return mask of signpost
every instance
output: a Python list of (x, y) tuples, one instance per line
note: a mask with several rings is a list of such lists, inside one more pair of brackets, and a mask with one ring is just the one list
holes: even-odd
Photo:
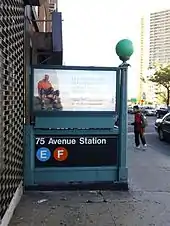
[(144, 102), (144, 101), (142, 98), (141, 103), (142, 106)]
[(137, 99), (135, 98), (131, 98), (131, 103), (136, 104), (137, 103)]
[(45, 162), (49, 160), (51, 156), (51, 152), (48, 148), (42, 147), (40, 148), (38, 148), (36, 152), (36, 159), (38, 159), (38, 161), (43, 162)]

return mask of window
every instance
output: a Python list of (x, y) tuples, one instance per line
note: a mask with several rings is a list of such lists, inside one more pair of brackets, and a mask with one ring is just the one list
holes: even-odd
[(165, 117), (165, 121), (166, 121), (170, 122), (170, 115), (169, 115)]
[(33, 52), (32, 51), (32, 47), (30, 45), (30, 65), (32, 65), (32, 56)]

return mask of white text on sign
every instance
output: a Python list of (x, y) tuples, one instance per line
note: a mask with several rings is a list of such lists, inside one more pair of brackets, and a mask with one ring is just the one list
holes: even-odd
[(79, 143), (77, 144), (84, 145), (82, 144), (89, 145), (106, 145), (107, 143), (107, 139), (103, 138), (92, 137), (92, 138), (85, 137), (81, 137), (77, 139), (73, 138), (47, 138), (49, 139), (41, 138), (36, 138), (36, 144), (39, 145), (37, 144), (44, 145), (51, 144), (56, 145), (54, 144), (59, 145), (73, 145)]

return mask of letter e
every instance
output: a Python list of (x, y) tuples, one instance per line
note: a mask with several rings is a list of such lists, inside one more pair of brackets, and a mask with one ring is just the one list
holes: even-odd
[(42, 150), (40, 155), (41, 159), (46, 159), (47, 157), (47, 151), (45, 149), (44, 151)]

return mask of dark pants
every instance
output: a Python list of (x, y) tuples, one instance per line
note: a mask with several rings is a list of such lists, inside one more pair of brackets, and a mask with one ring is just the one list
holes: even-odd
[(138, 131), (133, 132), (135, 133), (135, 142), (136, 146), (139, 146), (140, 144), (140, 138), (142, 143), (144, 146), (146, 143), (145, 137), (143, 132), (141, 131), (142, 132)]
[[(40, 92), (41, 104), (41, 108), (44, 109), (45, 109), (45, 105), (43, 97), (44, 94), (50, 101), (52, 105), (53, 103), (53, 107), (57, 106), (56, 105), (55, 101), (57, 96), (57, 98), (58, 98), (60, 94), (59, 90), (55, 90), (55, 91), (51, 88), (47, 89), (41, 89)], [(49, 97), (47, 96), (51, 95), (54, 97)]]
[(54, 90), (50, 88), (48, 89), (44, 90), (46, 89), (41, 89), (40, 91), (40, 95), (48, 95), (46, 96), (51, 95), (56, 95), (58, 98), (59, 94), (59, 90), (54, 91)]

